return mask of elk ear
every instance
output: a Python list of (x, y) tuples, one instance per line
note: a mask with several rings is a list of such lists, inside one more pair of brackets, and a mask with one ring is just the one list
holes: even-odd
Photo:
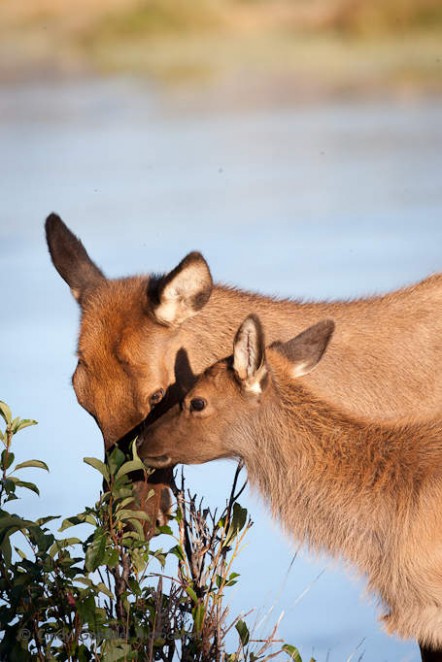
[(209, 267), (203, 256), (197, 252), (192, 252), (185, 257), (174, 270), (159, 280), (152, 279), (148, 287), (151, 310), (156, 320), (161, 324), (169, 326), (177, 326), (200, 311), (209, 300), (213, 287), (213, 283)]
[(238, 378), (246, 391), (259, 395), (263, 391), (268, 379), (268, 374), (265, 359), (265, 346), (263, 329), (259, 318), (255, 315), (251, 315), (247, 317), (238, 330), (234, 340), (233, 357), (233, 366)]
[(327, 348), (335, 329), (335, 323), (331, 320), (323, 320), (318, 323), (310, 327), (291, 340), (285, 343), (275, 343), (271, 346), (288, 359), (292, 364), (292, 376), (295, 378), (305, 375), (312, 371), (319, 362)]
[(80, 240), (71, 232), (58, 215), (52, 213), (47, 218), (45, 223), (46, 237), (51, 259), (57, 271), (70, 287), (74, 297), (79, 301), (85, 290), (93, 287), (105, 278), (102, 272), (89, 257)]

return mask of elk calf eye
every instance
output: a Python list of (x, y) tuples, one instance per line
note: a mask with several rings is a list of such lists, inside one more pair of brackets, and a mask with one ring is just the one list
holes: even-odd
[(163, 398), (165, 393), (164, 389), (159, 389), (159, 390), (155, 392), (151, 395), (150, 400), (151, 405), (154, 405), (159, 403)]
[(206, 407), (207, 403), (203, 398), (195, 398), (190, 401), (190, 410), (193, 411), (201, 411)]

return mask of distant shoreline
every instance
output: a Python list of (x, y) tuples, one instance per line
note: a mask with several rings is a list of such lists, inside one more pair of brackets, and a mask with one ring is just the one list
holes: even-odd
[(388, 36), (362, 39), (345, 38), (335, 35), (289, 35), (273, 33), (243, 37), (220, 34), (210, 35), (186, 35), (177, 37), (145, 38), (105, 41), (83, 48), (67, 43), (57, 45), (53, 39), (43, 40), (41, 35), (29, 34), (19, 42), (13, 37), (0, 40), (0, 81), (20, 82), (89, 76), (130, 75), (150, 80), (167, 89), (191, 87), (195, 89), (237, 88), (240, 95), (247, 89), (256, 96), (273, 96), (281, 100), (376, 95), (380, 94), (416, 96), (442, 94), (442, 36), (420, 33), (399, 37)]
[(136, 0), (77, 0), (74, 4), (49, 0), (28, 0), (25, 5), (11, 1), (0, 4), (0, 81), (20, 82), (88, 76), (127, 75), (149, 80), (167, 89), (190, 87), (201, 89), (245, 87), (257, 94), (273, 94), (282, 99), (377, 94), (421, 95), (442, 93), (442, 8), (436, 0), (420, 0), (419, 6), (404, 0), (367, 0), (356, 3), (345, 0), (317, 0), (311, 3), (295, 3), (290, 0), (230, 1), (197, 0), (193, 3), (171, 0), (154, 0), (141, 4)]

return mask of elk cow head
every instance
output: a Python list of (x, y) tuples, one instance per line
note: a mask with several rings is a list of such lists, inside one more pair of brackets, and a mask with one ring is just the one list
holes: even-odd
[[(178, 391), (177, 384), (180, 380), (177, 350), (172, 341), (178, 328), (205, 306), (211, 295), (212, 280), (209, 268), (202, 255), (195, 252), (186, 256), (174, 270), (164, 276), (135, 277), (111, 280), (107, 278), (91, 259), (82, 244), (57, 215), (51, 214), (46, 221), (46, 237), (53, 264), (70, 288), (81, 309), (81, 324), (78, 345), (78, 362), (73, 377), (73, 385), (78, 401), (95, 419), (102, 433), (106, 450), (111, 449), (115, 444), (135, 437), (140, 426), (163, 406), (173, 384), (172, 396)], [(171, 471), (151, 476), (152, 484), (147, 486), (137, 485), (141, 498), (145, 497), (152, 486), (156, 494), (149, 509), (164, 508), (165, 489), (171, 479)]]

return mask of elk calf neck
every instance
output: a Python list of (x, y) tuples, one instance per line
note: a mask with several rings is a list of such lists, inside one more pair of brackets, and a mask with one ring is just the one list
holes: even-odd
[(290, 535), (317, 551), (323, 551), (346, 560), (368, 578), (369, 588), (379, 596), (385, 608), (382, 619), (388, 632), (407, 638), (416, 638), (422, 646), (442, 647), (442, 421), (430, 423), (377, 424), (352, 417), (317, 396), (302, 378), (319, 363), (333, 334), (334, 323), (326, 320), (315, 325), (286, 343), (274, 343), (266, 352), (260, 320), (252, 314), (243, 323), (235, 336), (233, 356), (217, 363), (205, 371), (180, 405), (173, 408), (146, 430), (139, 440), (139, 454), (150, 466), (163, 467), (178, 463), (199, 463), (221, 458), (241, 458), (245, 463), (250, 480), (268, 501), (272, 512)]

